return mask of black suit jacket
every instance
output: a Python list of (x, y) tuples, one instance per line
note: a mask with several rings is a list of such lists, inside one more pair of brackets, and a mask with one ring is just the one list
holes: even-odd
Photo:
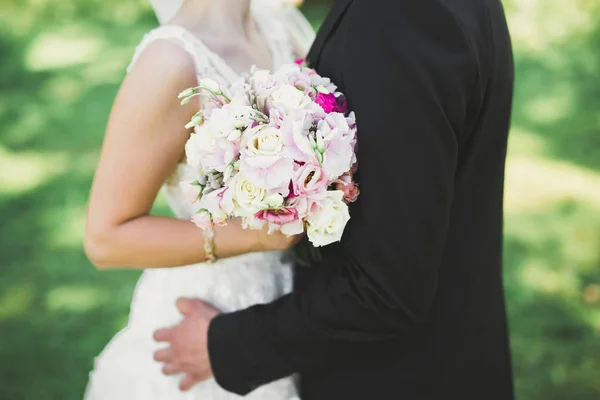
[(501, 266), (504, 167), (513, 89), (513, 63), (509, 36), (500, 0), (338, 0), (318, 35), (308, 59), (321, 75), (330, 77), (348, 97), (349, 107), (357, 113), (360, 198), (351, 208), (351, 220), (340, 243), (324, 248), (321, 265), (299, 270), (297, 290), (279, 300), (215, 318), (209, 329), (209, 351), (216, 379), (223, 388), (244, 395), (262, 384), (297, 372), (301, 373), (303, 400), (406, 399), (510, 400), (513, 396)]

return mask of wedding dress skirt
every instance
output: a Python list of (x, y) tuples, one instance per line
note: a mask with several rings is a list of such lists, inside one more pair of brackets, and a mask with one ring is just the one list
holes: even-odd
[[(136, 288), (128, 326), (114, 337), (102, 353), (96, 358), (94, 371), (90, 375), (90, 379), (85, 400), (229, 400), (242, 398), (220, 388), (213, 379), (197, 385), (188, 392), (179, 391), (178, 386), (181, 376), (166, 376), (161, 373), (162, 364), (153, 360), (153, 352), (164, 346), (155, 342), (152, 337), (154, 330), (175, 325), (181, 318), (175, 306), (176, 299), (180, 296), (202, 298), (225, 312), (241, 309), (256, 304), (269, 302), (291, 290), (292, 278), (291, 266), (281, 263), (281, 252), (248, 254), (219, 261), (214, 264), (201, 264), (178, 268), (150, 270), (144, 272)], [(244, 398), (259, 400), (289, 400), (298, 399), (294, 382), (291, 377), (261, 387)]]

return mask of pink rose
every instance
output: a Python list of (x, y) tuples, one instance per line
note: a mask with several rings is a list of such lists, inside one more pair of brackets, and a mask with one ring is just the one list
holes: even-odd
[(211, 228), (213, 225), (210, 213), (206, 210), (202, 210), (192, 216), (192, 220), (196, 225), (199, 228), (203, 230), (207, 230)]
[(327, 94), (323, 93), (319, 93), (314, 101), (328, 114), (336, 111), (337, 107), (337, 100), (334, 94), (332, 93)]
[(360, 193), (359, 187), (358, 186), (355, 182), (351, 182), (343, 187), (344, 197), (344, 201), (348, 203), (352, 203), (355, 202), (358, 197)]
[(301, 58), (297, 59), (295, 61), (296, 66), (297, 65), (302, 66), (306, 64), (306, 60)]
[(297, 165), (292, 178), (293, 192), (295, 196), (316, 197), (321, 197), (326, 196), (326, 191), (328, 184), (328, 178), (323, 170), (318, 166), (310, 164), (306, 164), (302, 165)]
[(200, 185), (196, 184), (192, 181), (187, 181), (185, 182), (181, 182), (180, 185), (184, 198), (191, 204), (195, 203), (198, 199), (200, 195), (200, 192), (202, 188)]

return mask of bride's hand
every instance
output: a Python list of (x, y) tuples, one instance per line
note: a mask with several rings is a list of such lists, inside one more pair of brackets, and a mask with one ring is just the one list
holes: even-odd
[(278, 231), (269, 234), (267, 225), (263, 229), (255, 231), (258, 238), (259, 246), (263, 251), (286, 250), (288, 249), (300, 241), (303, 235), (297, 235), (290, 237), (285, 236), (285, 235)]

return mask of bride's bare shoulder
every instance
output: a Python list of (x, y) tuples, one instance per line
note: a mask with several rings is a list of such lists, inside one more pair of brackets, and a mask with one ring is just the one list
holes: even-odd
[(153, 115), (172, 115), (181, 114), (184, 120), (193, 114), (192, 109), (198, 105), (196, 101), (185, 107), (181, 107), (180, 102), (177, 96), (180, 92), (190, 87), (198, 86), (195, 65), (192, 56), (181, 46), (177, 43), (167, 39), (157, 39), (144, 44), (143, 48), (138, 47), (134, 59), (122, 84), (115, 102), (115, 108), (131, 110), (153, 109)]
[(178, 44), (168, 39), (157, 38), (143, 47), (136, 56), (129, 69), (129, 76), (142, 76), (147, 79), (154, 78), (162, 80), (177, 79), (182, 79), (194, 81), (196, 79), (194, 63), (192, 56), (183, 48)]

